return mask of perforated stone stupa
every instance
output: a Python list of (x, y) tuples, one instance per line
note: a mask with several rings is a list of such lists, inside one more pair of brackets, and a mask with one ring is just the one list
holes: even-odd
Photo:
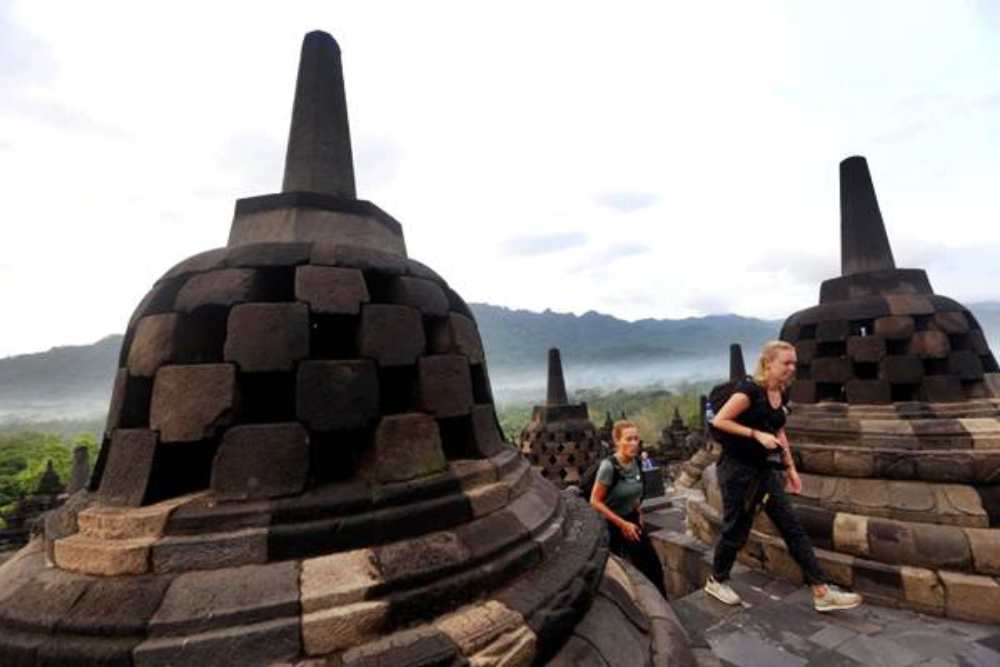
[(579, 483), (581, 477), (591, 463), (601, 456), (602, 446), (595, 427), (590, 420), (586, 402), (570, 404), (567, 394), (559, 349), (552, 348), (548, 354), (548, 372), (546, 404), (534, 406), (531, 420), (521, 433), (521, 452), (547, 479), (560, 487)]
[[(896, 269), (865, 159), (854, 156), (841, 163), (842, 275), (822, 283), (819, 305), (794, 314), (784, 323), (780, 337), (796, 345), (799, 361), (798, 376), (791, 388), (791, 411), (787, 425), (804, 483), (803, 493), (793, 501), (829, 575), (864, 594), (870, 601), (968, 620), (1000, 622), (1000, 420), (997, 366), (977, 319), (960, 303), (934, 293), (922, 269)], [(796, 580), (800, 575), (768, 521), (762, 518), (741, 558), (748, 563)], [(720, 500), (711, 467), (705, 472), (708, 502), (689, 504), (689, 520), (699, 537), (711, 544), (717, 534)]]
[(314, 32), (304, 38), (282, 193), (238, 200), (228, 245), (187, 259), (165, 273), (136, 309), (125, 335), (103, 444), (90, 485), (46, 520), (45, 533), (0, 568), (0, 664), (257, 664), (362, 665), (692, 664), (684, 639), (663, 599), (632, 569), (607, 555), (605, 523), (582, 501), (563, 496), (500, 439), (480, 336), (467, 305), (436, 272), (407, 257), (401, 225), (372, 203), (356, 199), (339, 47), (329, 34)]

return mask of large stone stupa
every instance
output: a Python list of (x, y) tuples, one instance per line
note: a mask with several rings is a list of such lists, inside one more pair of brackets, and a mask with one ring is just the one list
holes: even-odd
[[(998, 367), (977, 319), (960, 303), (934, 293), (923, 269), (896, 269), (865, 159), (853, 156), (841, 163), (842, 275), (821, 284), (819, 305), (791, 315), (782, 327), (781, 338), (796, 345), (799, 365), (791, 391), (791, 412), (787, 425), (804, 484), (803, 493), (792, 499), (826, 569), (834, 579), (863, 593), (869, 601), (974, 621), (1000, 622), (1000, 415)], [(762, 516), (741, 559), (797, 581), (799, 574), (770, 523)], [(707, 503), (689, 503), (689, 519), (696, 534), (710, 544), (715, 540), (721, 503), (714, 478), (706, 469)]]
[(372, 203), (356, 199), (340, 52), (332, 36), (314, 31), (303, 42), (282, 193), (238, 200), (227, 246), (193, 256), (166, 272), (136, 309), (125, 336), (103, 445), (89, 486), (46, 520), (44, 539), (35, 540), (0, 568), (0, 664), (247, 665), (267, 664), (364, 665), (690, 664), (691, 655), (667, 605), (634, 569), (608, 556), (605, 524), (584, 502), (564, 496), (537, 474), (499, 435), (478, 327), (466, 304), (434, 271), (407, 257), (401, 225)]

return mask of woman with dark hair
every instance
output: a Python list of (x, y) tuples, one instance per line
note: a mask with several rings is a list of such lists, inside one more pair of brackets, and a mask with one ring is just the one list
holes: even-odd
[(628, 560), (654, 584), (663, 596), (667, 598), (663, 578), (663, 569), (649, 538), (645, 533), (641, 507), (643, 480), (638, 461), (640, 442), (637, 426), (632, 421), (620, 420), (614, 424), (612, 433), (616, 452), (599, 464), (589, 503), (605, 517), (608, 526), (611, 552)]
[[(785, 494), (785, 489), (794, 494), (801, 492), (802, 482), (795, 467), (784, 428), (787, 414), (785, 390), (795, 376), (796, 356), (795, 347), (785, 341), (772, 341), (765, 344), (760, 354), (754, 375), (738, 382), (732, 394), (714, 417), (712, 424), (721, 434), (723, 453), (717, 468), (723, 503), (723, 517), (720, 538), (714, 551), (713, 572), (705, 584), (706, 593), (727, 604), (739, 604), (742, 600), (727, 582), (736, 557), (748, 539), (757, 509), (761, 505), (784, 539), (790, 554), (802, 570), (806, 583), (812, 586), (814, 607), (818, 611), (856, 608), (863, 601), (859, 594), (839, 590), (830, 584), (816, 558), (814, 550)], [(781, 467), (788, 473), (781, 475)]]

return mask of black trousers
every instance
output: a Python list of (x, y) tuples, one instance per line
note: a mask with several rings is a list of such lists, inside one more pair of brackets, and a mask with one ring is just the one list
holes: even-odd
[[(606, 521), (609, 532), (609, 548), (612, 553), (628, 560), (652, 583), (656, 586), (662, 596), (667, 600), (667, 595), (664, 583), (664, 571), (656, 552), (645, 530), (640, 531), (640, 539), (636, 542), (629, 541), (622, 533), (621, 529), (609, 521)], [(623, 517), (627, 521), (639, 525), (639, 516), (637, 511)]]
[(787, 546), (790, 554), (802, 570), (806, 583), (813, 585), (826, 583), (827, 577), (817, 561), (813, 547), (792, 508), (784, 491), (784, 476), (770, 467), (760, 470), (724, 455), (718, 466), (718, 479), (723, 501), (723, 518), (720, 538), (715, 548), (713, 564), (713, 576), (718, 581), (725, 581), (729, 575), (738, 553), (747, 542), (758, 506), (767, 494), (764, 510), (779, 531)]

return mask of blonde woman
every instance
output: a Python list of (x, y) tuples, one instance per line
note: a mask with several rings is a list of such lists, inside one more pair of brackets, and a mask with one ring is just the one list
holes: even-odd
[[(735, 605), (741, 602), (739, 595), (726, 583), (738, 552), (748, 539), (758, 505), (763, 504), (764, 510), (778, 529), (787, 546), (790, 554), (801, 568), (806, 582), (812, 586), (815, 610), (822, 611), (854, 608), (862, 602), (861, 597), (854, 593), (841, 591), (830, 585), (816, 558), (814, 550), (785, 494), (785, 490), (793, 494), (801, 492), (802, 483), (794, 464), (784, 427), (787, 413), (785, 391), (795, 376), (796, 352), (792, 345), (783, 341), (770, 341), (763, 346), (753, 377), (738, 382), (732, 394), (713, 419), (712, 424), (720, 433), (723, 454), (718, 465), (718, 479), (723, 501), (723, 519), (720, 538), (714, 551), (713, 572), (705, 586), (706, 593), (727, 604)], [(782, 476), (781, 466), (788, 473)]]
[(641, 507), (643, 480), (639, 467), (640, 440), (637, 427), (632, 421), (620, 420), (614, 424), (612, 434), (616, 452), (600, 463), (591, 493), (590, 503), (606, 520), (609, 532), (609, 547), (612, 553), (627, 559), (655, 585), (666, 599), (662, 566), (648, 537), (645, 533)]

